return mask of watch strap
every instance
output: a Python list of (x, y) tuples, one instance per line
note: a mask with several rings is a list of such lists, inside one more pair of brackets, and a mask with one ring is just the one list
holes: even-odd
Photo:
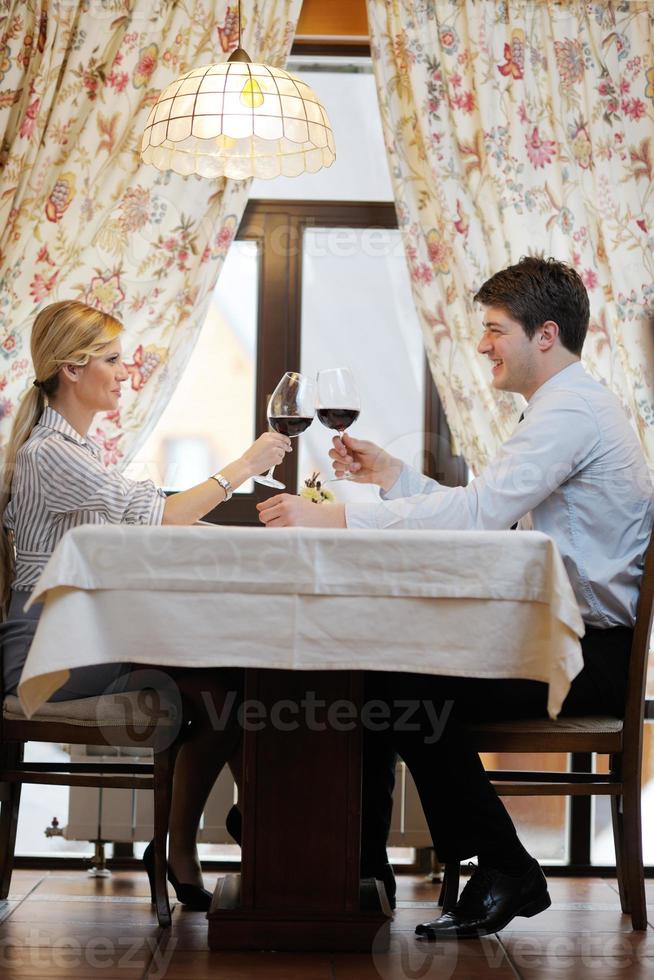
[(214, 480), (222, 487), (225, 492), (225, 501), (227, 501), (233, 496), (233, 488), (228, 479), (219, 472), (218, 473), (212, 474), (210, 478)]

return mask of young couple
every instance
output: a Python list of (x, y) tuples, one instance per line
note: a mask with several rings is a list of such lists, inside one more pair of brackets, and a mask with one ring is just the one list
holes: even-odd
[[(527, 259), (491, 278), (476, 295), (484, 308), (484, 328), (478, 351), (491, 360), (495, 387), (522, 393), (528, 402), (521, 425), (487, 469), (466, 487), (446, 488), (421, 476), (373, 444), (352, 439), (336, 440), (331, 454), (337, 476), (348, 467), (358, 481), (379, 484), (382, 498), (377, 504), (319, 506), (289, 495), (275, 496), (259, 505), (261, 519), (268, 527), (319, 524), (336, 527), (506, 529), (521, 521), (552, 536), (563, 556), (588, 630), (582, 642), (585, 666), (572, 685), (561, 713), (622, 713), (630, 643), (643, 559), (652, 521), (651, 484), (638, 442), (616, 398), (583, 371), (579, 359), (589, 319), (588, 296), (576, 272), (553, 260)], [(96, 412), (116, 410), (126, 373), (121, 356), (119, 321), (73, 300), (46, 306), (36, 318), (30, 343), (36, 378), (19, 406), (6, 455), (0, 498), (0, 585), (4, 599), (3, 647), (5, 692), (13, 694), (35, 629), (38, 607), (25, 614), (22, 609), (54, 547), (68, 528), (87, 523), (191, 524), (231, 495), (233, 487), (281, 460), (291, 446), (287, 437), (265, 433), (240, 458), (199, 485), (168, 498), (149, 481), (132, 481), (104, 468), (88, 434)], [(550, 901), (542, 871), (523, 847), (465, 734), (464, 721), (546, 714), (545, 685), (524, 681), (484, 681), (405, 674), (381, 674), (368, 677), (369, 697), (386, 699), (392, 712), (394, 700), (429, 700), (440, 718), (444, 701), (455, 703), (439, 742), (391, 731), (382, 737), (365, 733), (363, 873), (387, 878), (385, 845), (390, 815), (395, 751), (402, 755), (414, 774), (439, 858), (448, 862), (476, 855), (480, 864), (453, 911), (417, 930), (431, 938), (476, 936), (502, 928), (514, 915), (546, 908)], [(198, 909), (209, 907), (210, 895), (204, 890), (195, 842), (199, 820), (210, 789), (225, 761), (237, 758), (238, 731), (215, 732), (201, 694), (208, 691), (217, 710), (240, 679), (226, 671), (180, 670), (172, 672), (190, 717), (190, 733), (176, 759), (170, 828), (169, 873), (181, 900)], [(67, 699), (129, 688), (130, 664), (78, 670), (55, 697)]]
[[(559, 261), (529, 257), (491, 277), (475, 296), (483, 308), (483, 332), (477, 350), (490, 361), (494, 388), (520, 393), (527, 403), (515, 432), (484, 471), (465, 487), (448, 488), (420, 474), (372, 443), (351, 438), (335, 439), (331, 455), (337, 477), (349, 468), (355, 480), (380, 486), (379, 503), (320, 505), (283, 493), (258, 504), (260, 519), (267, 527), (302, 526), (481, 530), (525, 528), (541, 531), (557, 542), (587, 628), (582, 643), (584, 667), (571, 684), (561, 715), (623, 714), (632, 635), (644, 557), (653, 524), (652, 485), (639, 443), (616, 396), (586, 373), (579, 361), (590, 318), (587, 292), (577, 272)], [(365, 733), (363, 815), (364, 870), (383, 867), (391, 809), (395, 751), (404, 758), (414, 777), (439, 859), (451, 863), (477, 855), (478, 866), (453, 910), (416, 928), (419, 934), (432, 939), (475, 937), (503, 929), (515, 915), (532, 915), (549, 907), (550, 899), (542, 870), (521, 844), (510, 817), (491, 784), (467, 734), (465, 723), (546, 716), (546, 685), (534, 681), (477, 679), (395, 673), (369, 675), (367, 697), (384, 700), (397, 721), (399, 702), (430, 700), (438, 717), (447, 701), (454, 704), (441, 738), (433, 745), (425, 736), (432, 729), (425, 714), (420, 731), (410, 734), (391, 729), (384, 737)]]

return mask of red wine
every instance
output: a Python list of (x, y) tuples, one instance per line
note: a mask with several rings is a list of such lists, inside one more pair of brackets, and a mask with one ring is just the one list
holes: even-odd
[(273, 430), (289, 437), (294, 437), (298, 436), (310, 426), (314, 417), (284, 416), (268, 417), (269, 423)]
[(328, 428), (341, 432), (348, 428), (358, 419), (360, 412), (358, 409), (341, 408), (319, 408), (316, 412), (321, 423)]

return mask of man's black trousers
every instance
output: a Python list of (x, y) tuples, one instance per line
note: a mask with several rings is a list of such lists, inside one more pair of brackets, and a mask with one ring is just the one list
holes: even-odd
[[(438, 858), (443, 862), (458, 861), (515, 840), (515, 828), (505, 808), (489, 780), (465, 727), (467, 723), (547, 717), (547, 686), (539, 681), (465, 678), (416, 674), (379, 672), (366, 675), (366, 701), (382, 702), (388, 709), (391, 721), (384, 730), (364, 728), (362, 847), (362, 874), (372, 874), (386, 862), (385, 846), (390, 825), (396, 753), (406, 762), (415, 780)], [(633, 630), (622, 626), (604, 630), (588, 627), (582, 642), (584, 667), (572, 684), (559, 716), (602, 714), (622, 717), (625, 705), (628, 666)], [(441, 734), (433, 721), (446, 719)]]

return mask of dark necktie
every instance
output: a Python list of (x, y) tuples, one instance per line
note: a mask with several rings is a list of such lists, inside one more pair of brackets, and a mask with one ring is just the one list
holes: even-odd
[[(518, 421), (520, 424), (524, 419), (524, 413), (521, 413), (521, 414)], [(512, 525), (511, 530), (516, 530), (518, 527), (518, 523), (514, 523), (516, 524)]]

